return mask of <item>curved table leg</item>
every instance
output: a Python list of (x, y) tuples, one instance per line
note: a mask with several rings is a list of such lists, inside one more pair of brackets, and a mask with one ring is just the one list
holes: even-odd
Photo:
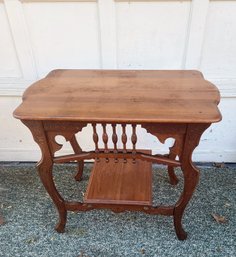
[(55, 186), (53, 179), (52, 169), (53, 165), (46, 159), (44, 159), (38, 166), (38, 172), (41, 180), (46, 190), (52, 199), (57, 209), (59, 216), (59, 220), (55, 228), (57, 232), (62, 233), (64, 232), (67, 216), (67, 212), (65, 206), (64, 200), (63, 199), (58, 192)]
[[(83, 172), (84, 166), (84, 161), (79, 161), (78, 163), (77, 174), (75, 176), (75, 180), (77, 181), (81, 181), (82, 179)], [(77, 154), (79, 153), (82, 152), (82, 150), (79, 145), (76, 139), (76, 137), (74, 134), (70, 141), (70, 143), (76, 155)]]
[(53, 165), (52, 155), (50, 151), (47, 137), (44, 131), (43, 125), (42, 122), (38, 121), (24, 121), (23, 123), (29, 128), (33, 136), (35, 141), (39, 146), (41, 150), (42, 154), (42, 157), (37, 166), (39, 175), (42, 182), (45, 188), (49, 195), (52, 199), (56, 207), (59, 214), (59, 221), (55, 227), (56, 231), (60, 233), (64, 232), (65, 224), (66, 224), (67, 212), (64, 200), (59, 193), (56, 188), (53, 179), (52, 169)]
[(77, 174), (75, 176), (75, 180), (77, 181), (81, 181), (82, 179), (83, 172), (84, 166), (84, 161), (79, 161), (81, 162), (78, 162)]
[(199, 172), (189, 161), (189, 164), (186, 164), (185, 167), (182, 167), (184, 175), (184, 191), (181, 196), (181, 198), (175, 206), (174, 211), (174, 223), (177, 236), (180, 240), (183, 240), (187, 238), (187, 234), (184, 230), (181, 223), (184, 211), (188, 203), (191, 198), (196, 187), (199, 179)]
[[(176, 135), (175, 137), (175, 141), (174, 145), (170, 148), (169, 158), (173, 160), (175, 160), (178, 155), (180, 157), (183, 146), (183, 136), (182, 134), (180, 135)], [(175, 185), (177, 185), (179, 180), (178, 179), (174, 171), (174, 167), (172, 166), (168, 166), (168, 172), (170, 180), (170, 184)]]
[[(174, 167), (172, 166), (168, 166), (168, 173), (170, 181), (170, 184), (173, 185), (177, 185), (179, 180), (178, 179), (174, 171)], [(176, 156), (176, 155), (170, 152), (169, 157), (171, 159), (175, 160)]]
[(181, 163), (181, 167), (183, 171), (184, 179), (184, 187), (183, 192), (180, 198), (176, 204), (174, 210), (174, 223), (177, 236), (179, 240), (184, 240), (187, 238), (187, 234), (184, 230), (182, 226), (182, 219), (184, 211), (193, 194), (194, 191), (198, 183), (199, 177), (199, 172), (192, 162), (192, 154), (199, 142), (200, 138), (202, 134), (210, 124), (196, 124), (194, 125), (189, 125), (187, 130), (187, 134), (186, 134), (183, 152), (180, 159), (182, 164)]

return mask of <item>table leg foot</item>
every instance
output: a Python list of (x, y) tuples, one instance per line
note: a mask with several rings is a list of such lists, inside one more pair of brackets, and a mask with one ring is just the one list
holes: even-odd
[(55, 229), (58, 233), (64, 233), (65, 229), (66, 221), (67, 217), (67, 213), (65, 210), (64, 212), (60, 212), (59, 215), (59, 221), (56, 226)]
[(65, 231), (65, 225), (62, 225), (58, 223), (55, 228), (55, 230), (59, 233), (64, 233)]
[(181, 221), (182, 219), (182, 214), (177, 212), (178, 211), (174, 210), (174, 223), (176, 234), (179, 240), (185, 240), (187, 238), (187, 234), (183, 228), (182, 225)]
[(65, 203), (64, 200), (59, 193), (56, 188), (53, 180), (52, 171), (52, 164), (47, 160), (49, 159), (44, 159), (44, 161), (39, 164), (38, 167), (38, 172), (41, 180), (46, 190), (50, 196), (54, 203), (57, 209), (59, 216), (59, 221), (55, 228), (57, 232), (61, 233), (64, 232), (67, 216), (67, 211), (65, 207)]
[(183, 165), (182, 169), (184, 173), (184, 189), (182, 194), (180, 198), (176, 204), (174, 210), (174, 224), (177, 236), (179, 240), (185, 240), (187, 236), (187, 234), (184, 230), (181, 223), (184, 211), (186, 207), (192, 196), (198, 182), (199, 175), (198, 171), (193, 165), (190, 159), (189, 161), (184, 164), (186, 165)]

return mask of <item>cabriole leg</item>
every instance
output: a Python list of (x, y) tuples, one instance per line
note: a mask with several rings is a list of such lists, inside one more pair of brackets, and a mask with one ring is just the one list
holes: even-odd
[[(170, 148), (169, 158), (172, 160), (176, 160), (176, 157), (181, 154), (181, 153), (183, 146), (183, 135), (181, 134), (179, 135), (175, 135), (175, 141), (174, 145)], [(179, 180), (178, 179), (175, 173), (174, 168), (173, 166), (168, 166), (168, 171), (170, 182), (170, 184), (175, 185), (177, 185)]]
[(211, 124), (196, 124), (194, 125), (188, 125), (187, 131), (185, 139), (184, 148), (182, 154), (180, 158), (182, 171), (184, 176), (184, 187), (183, 192), (180, 198), (176, 204), (174, 210), (174, 223), (177, 236), (179, 240), (184, 240), (187, 238), (187, 234), (184, 230), (182, 226), (182, 219), (184, 211), (193, 194), (196, 187), (198, 183), (199, 177), (199, 172), (197, 168), (193, 165), (192, 160), (192, 154), (194, 150), (199, 143), (200, 138), (202, 134), (207, 128)]
[(59, 220), (55, 228), (57, 232), (62, 233), (64, 232), (67, 216), (67, 212), (65, 208), (65, 204), (63, 199), (58, 192), (55, 186), (53, 179), (52, 169), (53, 165), (46, 160), (43, 161), (43, 162), (38, 165), (38, 172), (41, 180), (46, 190), (50, 196), (54, 203), (57, 209), (59, 216)]
[[(77, 170), (77, 174), (75, 176), (75, 180), (77, 181), (81, 181), (82, 179), (83, 172), (84, 166), (84, 161), (79, 161), (78, 163)], [(80, 154), (78, 153), (82, 152), (82, 150), (78, 143), (76, 139), (76, 137), (74, 134), (70, 140), (70, 143), (75, 153), (76, 154)]]
[[(170, 184), (173, 185), (177, 185), (179, 180), (178, 179), (174, 171), (174, 167), (172, 166), (168, 166), (168, 173), (170, 181)], [(175, 154), (171, 153), (169, 154), (169, 158), (175, 160), (176, 156)]]
[(23, 122), (30, 130), (33, 136), (35, 141), (39, 146), (41, 150), (42, 156), (41, 160), (40, 161), (37, 166), (38, 168), (38, 172), (41, 180), (46, 190), (53, 201), (56, 207), (59, 214), (59, 220), (55, 228), (57, 232), (61, 233), (64, 232), (65, 224), (66, 224), (67, 212), (64, 200), (59, 193), (56, 188), (53, 179), (53, 175), (52, 171), (53, 165), (53, 160), (51, 151), (50, 151), (48, 139), (44, 130), (43, 123), (40, 121), (23, 121)]
[(79, 161), (81, 162), (78, 162), (77, 170), (77, 174), (75, 176), (75, 180), (77, 181), (81, 181), (82, 180), (84, 165), (84, 161)]
[(197, 185), (199, 178), (199, 172), (189, 161), (189, 163), (185, 165), (182, 169), (184, 174), (184, 190), (180, 199), (176, 205), (175, 204), (174, 213), (174, 223), (177, 236), (179, 240), (184, 240), (187, 238), (187, 234), (184, 230), (182, 226), (182, 219), (184, 211), (187, 205), (190, 200)]

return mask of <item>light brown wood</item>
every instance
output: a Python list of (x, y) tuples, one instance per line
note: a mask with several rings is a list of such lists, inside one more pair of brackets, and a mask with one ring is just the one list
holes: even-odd
[(121, 149), (116, 152), (112, 150), (110, 153), (105, 153), (105, 151), (99, 150), (98, 154), (96, 151), (84, 152), (77, 154), (75, 154), (63, 156), (54, 157), (53, 159), (54, 163), (63, 163), (73, 161), (80, 161), (84, 160), (97, 159), (99, 162), (99, 158), (114, 159), (118, 158), (119, 159), (123, 159), (124, 163), (128, 159), (139, 159), (145, 161), (176, 167), (178, 167), (182, 165), (179, 161), (168, 158), (168, 156), (161, 155), (157, 154), (158, 155), (153, 155), (142, 153), (136, 152), (135, 154), (131, 151), (124, 153)]
[(162, 215), (173, 216), (174, 210), (174, 206), (149, 206), (121, 204), (120, 205), (114, 204), (103, 204), (99, 203), (91, 204), (84, 203), (73, 201), (67, 202), (69, 201), (65, 201), (66, 210), (71, 211), (90, 211), (96, 209), (107, 209), (111, 210), (116, 213), (127, 211), (140, 211), (148, 214), (155, 215), (159, 214)]
[(46, 77), (54, 77), (61, 78), (72, 77), (76, 78), (85, 77), (119, 77), (137, 77), (141, 78), (146, 77), (170, 78), (179, 78), (183, 79), (188, 78), (203, 78), (203, 74), (199, 71), (195, 70), (92, 70), (62, 69), (58, 69), (50, 72), (49, 73)]
[(218, 89), (211, 83), (203, 79), (201, 74), (194, 71), (162, 71), (119, 71), (56, 71), (51, 73), (48, 77), (37, 82), (26, 90), (23, 97), (23, 102), (14, 113), (15, 117), (20, 119), (43, 120), (65, 120), (87, 122), (112, 122), (155, 123), (159, 122), (178, 123), (211, 123), (221, 120), (221, 116), (217, 107), (220, 97)]
[[(205, 80), (200, 72), (196, 71), (130, 71), (86, 70), (54, 70), (46, 78), (36, 83), (25, 91), (22, 104), (14, 111), (14, 116), (20, 119), (31, 131), (35, 141), (40, 147), (42, 154), (42, 158), (38, 165), (39, 175), (44, 186), (54, 203), (59, 213), (59, 221), (56, 227), (57, 232), (64, 232), (68, 210), (88, 211), (101, 208), (110, 209), (115, 212), (129, 211), (141, 211), (151, 214), (173, 215), (177, 237), (181, 240), (186, 239), (187, 235), (182, 226), (182, 219), (184, 211), (198, 183), (199, 173), (191, 160), (192, 154), (199, 142), (201, 135), (212, 123), (221, 120), (221, 115), (217, 106), (220, 99), (219, 91), (215, 86)], [(53, 180), (52, 171), (53, 164), (74, 161), (78, 162), (76, 180), (81, 180), (83, 172), (83, 162), (87, 159), (96, 159), (95, 166), (89, 184), (85, 202), (75, 202), (65, 201), (57, 190)], [(184, 185), (183, 192), (174, 206), (151, 206), (151, 163), (167, 164), (170, 181), (173, 185), (179, 181), (174, 172), (174, 167), (181, 167), (184, 177)], [(174, 138), (175, 142), (166, 155), (143, 153), (136, 150), (136, 144), (139, 140), (136, 131), (136, 125), (139, 125), (163, 143), (168, 138)], [(89, 123), (93, 125), (93, 131), (91, 138), (94, 142), (94, 150), (85, 153), (81, 148), (75, 135), (83, 129)], [(61, 149), (63, 145), (56, 143), (56, 135), (62, 135), (72, 146), (74, 154), (63, 156), (55, 156), (56, 152)], [(126, 124), (132, 124), (132, 135), (127, 136)], [(97, 124), (102, 124), (103, 130), (102, 136), (96, 131)], [(122, 126), (122, 132), (120, 136), (116, 131), (117, 124)], [(112, 133), (108, 134), (107, 125), (112, 125)], [(108, 142), (113, 143), (113, 148), (108, 148)], [(127, 145), (132, 145), (131, 151), (126, 149)], [(118, 148), (118, 142), (121, 142), (121, 149)], [(100, 142), (104, 148), (100, 149)]]
[[(114, 159), (112, 159), (107, 163), (105, 159), (100, 159), (100, 161), (95, 163), (91, 174), (84, 201), (87, 203), (116, 204), (121, 204), (144, 205), (151, 206), (152, 202), (152, 178), (151, 163), (137, 160), (135, 164), (131, 160), (127, 160), (127, 164), (120, 160), (116, 163)], [(150, 151), (146, 151), (146, 153), (150, 153)]]

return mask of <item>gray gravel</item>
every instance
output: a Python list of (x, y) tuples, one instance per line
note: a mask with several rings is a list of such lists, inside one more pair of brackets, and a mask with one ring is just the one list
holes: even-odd
[[(54, 227), (57, 221), (57, 214), (51, 201), (40, 182), (33, 164), (1, 164), (0, 169), (0, 213), (4, 218), (6, 224), (0, 225), (0, 257), (36, 256), (55, 257), (68, 256), (72, 257), (113, 256), (179, 256), (198, 257), (209, 256), (236, 257), (236, 251), (236, 168), (201, 168), (201, 179), (197, 190), (185, 213), (183, 225), (188, 233), (188, 239), (184, 241), (177, 241), (174, 230), (172, 217), (155, 216), (134, 212), (127, 212), (119, 214), (115, 214), (109, 211), (100, 211), (96, 210), (85, 213), (79, 213), (69, 212), (65, 234), (59, 234), (54, 231)], [(85, 169), (84, 180), (78, 183), (73, 178), (76, 166), (70, 165), (55, 166), (54, 171), (55, 180), (60, 192), (68, 199), (82, 199), (88, 180), (91, 165), (88, 164)], [(168, 177), (165, 169), (154, 166), (154, 204), (167, 203), (174, 203), (181, 191), (183, 184), (183, 180), (180, 170), (176, 172), (181, 181), (176, 188), (168, 183)], [(226, 223), (217, 223), (211, 214), (221, 215), (226, 219)]]

